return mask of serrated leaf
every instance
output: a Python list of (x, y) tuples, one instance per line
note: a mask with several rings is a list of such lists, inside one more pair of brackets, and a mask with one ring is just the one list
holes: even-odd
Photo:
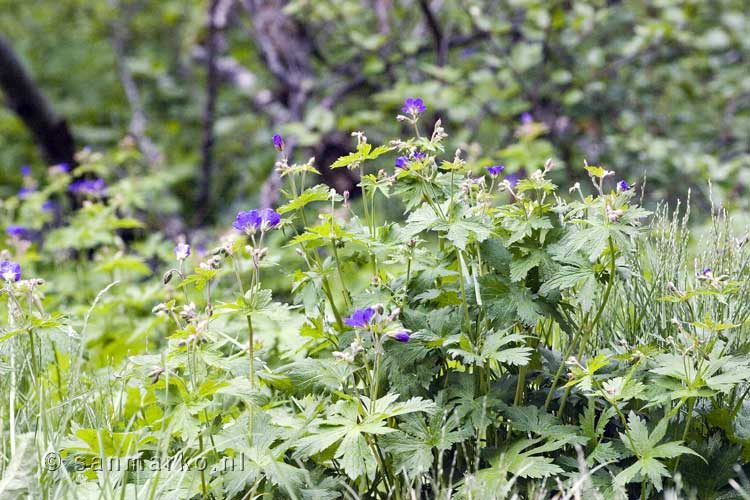
[(319, 184), (306, 190), (301, 194), (286, 204), (277, 209), (278, 213), (283, 214), (304, 208), (308, 204), (317, 201), (328, 201), (330, 194), (330, 187), (323, 184)]

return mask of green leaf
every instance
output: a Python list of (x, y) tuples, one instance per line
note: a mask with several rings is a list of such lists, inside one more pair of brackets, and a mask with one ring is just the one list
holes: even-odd
[(510, 277), (511, 281), (516, 282), (523, 280), (531, 269), (535, 268), (541, 264), (544, 256), (543, 252), (535, 251), (523, 258), (513, 260), (510, 266)]
[(317, 201), (328, 201), (330, 196), (330, 187), (323, 184), (319, 184), (310, 188), (309, 188), (304, 191), (297, 197), (277, 209), (278, 213), (283, 214), (302, 209), (309, 203)]
[(603, 177), (606, 173), (606, 171), (604, 168), (597, 166), (586, 166), (585, 168), (589, 173), (592, 176), (599, 178)]

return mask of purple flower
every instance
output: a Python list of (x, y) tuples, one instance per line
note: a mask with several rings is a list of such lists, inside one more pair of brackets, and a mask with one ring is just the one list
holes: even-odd
[(409, 162), (409, 158), (405, 156), (401, 156), (395, 159), (395, 167), (401, 169), (405, 169), (407, 166)]
[(491, 167), (487, 167), (486, 170), (489, 175), (493, 177), (497, 177), (504, 169), (504, 165), (496, 165)]
[(710, 268), (706, 268), (701, 272), (697, 273), (699, 277), (708, 277), (712, 276), (712, 269)]
[(29, 197), (30, 195), (36, 191), (36, 189), (32, 187), (23, 187), (18, 191), (17, 195), (19, 199), (25, 199)]
[(278, 134), (274, 134), (272, 139), (274, 147), (280, 152), (284, 150), (285, 144), (284, 140), (282, 136)]
[(191, 249), (189, 244), (184, 243), (180, 243), (175, 246), (174, 251), (176, 257), (179, 261), (183, 261), (188, 258), (191, 253)]
[(516, 174), (511, 173), (511, 174), (506, 175), (505, 180), (512, 186), (510, 187), (515, 187), (518, 183), (520, 179), (518, 175)]
[(0, 276), (3, 280), (8, 281), (19, 281), (21, 277), (21, 266), (16, 262), (4, 260), (5, 261), (0, 262)]
[(405, 330), (400, 330), (390, 334), (393, 339), (399, 342), (408, 342), (410, 339), (410, 334)]
[(426, 111), (426, 106), (421, 98), (407, 98), (402, 109), (402, 113), (410, 114), (415, 116), (422, 113)]
[(626, 191), (630, 189), (630, 187), (628, 183), (624, 180), (620, 180), (617, 184), (617, 190), (620, 191)]
[(8, 225), (6, 229), (6, 234), (13, 238), (17, 238), (21, 239), (27, 234), (28, 230), (26, 227), (18, 225)]
[(258, 210), (252, 210), (250, 211), (243, 211), (239, 212), (234, 223), (232, 224), (234, 228), (247, 234), (254, 234), (256, 230), (260, 227), (261, 222), (261, 218)]
[(533, 123), (534, 119), (532, 114), (528, 112), (524, 112), (521, 116), (521, 120), (522, 124), (527, 125), (531, 123)]
[(31, 167), (27, 165), (23, 165), (20, 170), (22, 176), (27, 177), (31, 175)]
[(395, 163), (395, 167), (400, 169), (404, 169), (408, 167), (409, 163), (415, 161), (424, 161), (427, 157), (426, 153), (422, 152), (417, 152), (410, 155), (409, 157), (405, 156), (401, 156), (396, 159)]
[(41, 207), (43, 211), (48, 212), (52, 212), (56, 210), (57, 208), (57, 203), (53, 200), (46, 200)]
[(51, 167), (51, 170), (58, 173), (68, 173), (71, 169), (71, 165), (68, 163), (64, 162), (58, 164)]
[(277, 226), (280, 222), (281, 218), (279, 214), (272, 209), (268, 208), (261, 211), (253, 210), (247, 212), (243, 211), (239, 212), (233, 225), (234, 228), (249, 235), (253, 234), (259, 230), (264, 232)]
[(93, 180), (89, 179), (79, 180), (71, 183), (68, 188), (71, 193), (100, 197), (104, 195), (106, 191), (106, 186), (104, 180), (99, 178)]
[(281, 220), (281, 215), (274, 210), (270, 208), (266, 208), (260, 212), (261, 222), (261, 230), (264, 231), (275, 228), (279, 224)]
[(355, 310), (353, 314), (349, 317), (344, 320), (344, 323), (349, 326), (356, 328), (363, 328), (367, 326), (371, 320), (374, 315), (375, 311), (372, 307), (369, 307), (365, 309), (359, 309)]

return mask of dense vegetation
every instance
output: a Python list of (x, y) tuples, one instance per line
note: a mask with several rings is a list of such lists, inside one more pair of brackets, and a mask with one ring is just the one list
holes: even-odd
[[(11, 42), (60, 114), (68, 119), (80, 148), (87, 144), (99, 150), (115, 146), (140, 116), (146, 121), (139, 135), (151, 141), (161, 154), (165, 180), (182, 200), (182, 213), (191, 221), (202, 186), (208, 86), (205, 55), (216, 41), (215, 112), (210, 123), (213, 134), (210, 218), (218, 223), (259, 195), (256, 187), (272, 172), (273, 157), (266, 146), (272, 133), (283, 133), (290, 144), (317, 158), (322, 173), (330, 181), (329, 165), (352, 148), (350, 133), (363, 128), (379, 143), (404, 132), (402, 125), (390, 119), (406, 96), (418, 95), (430, 102), (427, 121), (439, 117), (452, 132), (447, 150), (461, 147), (472, 160), (485, 167), (502, 161), (508, 172), (530, 172), (551, 156), (557, 161), (556, 182), (585, 181), (578, 168), (582, 160), (614, 169), (626, 178), (647, 178), (650, 199), (683, 199), (690, 187), (702, 208), (707, 207), (707, 180), (714, 181), (714, 198), (729, 206), (747, 209), (750, 152), (749, 13), (745, 0), (670, 1), (406, 0), (206, 0), (18, 1), (0, 0), (0, 32)], [(4, 179), (16, 179), (19, 165), (39, 163), (27, 133), (12, 113), (0, 109), (0, 163)], [(540, 127), (532, 140), (519, 145), (513, 135), (523, 112), (531, 113)], [(333, 185), (353, 192), (357, 180), (342, 173)], [(12, 195), (14, 185), (2, 183), (0, 195)], [(221, 8), (218, 17), (208, 15), (215, 3)]]
[(746, 225), (750, 158), (750, 12), (744, 2), (326, 0), (145, 0), (0, 2), (0, 86), (8, 106), (0, 110), (0, 499), (358, 499), (645, 498), (750, 499), (750, 233)]
[[(421, 99), (408, 99), (398, 120), (412, 124), (416, 136), (376, 146), (358, 132), (356, 150), (330, 166), (360, 171), (361, 207), (322, 184), (307, 187), (316, 164), (289, 162), (282, 136), (273, 136), (286, 202), (277, 209), (240, 211), (219, 245), (205, 251), (180, 242), (174, 248), (157, 234), (129, 246), (122, 233), (144, 225), (131, 215), (140, 201), (131, 176), (110, 184), (112, 174), (133, 158), (83, 154), (76, 171), (53, 167), (11, 212), (36, 226), (8, 225), (8, 244), (1, 266), (7, 322), (3, 328), (5, 454), (3, 492), (53, 498), (252, 498), (257, 496), (303, 498), (503, 498), (512, 494), (654, 498), (667, 488), (711, 499), (730, 493), (749, 452), (748, 268), (747, 239), (734, 239), (724, 218), (716, 217), (713, 237), (693, 263), (688, 261), (688, 228), (663, 206), (653, 215), (638, 206), (637, 188), (603, 167), (585, 166), (594, 194), (577, 184), (562, 193), (547, 177), (557, 168), (551, 160), (522, 180), (506, 175), (500, 165), (483, 170), (465, 161), (461, 152), (444, 155), (446, 133), (439, 122), (428, 132), (419, 123), (426, 106)], [(381, 206), (398, 202), (405, 209), (402, 223), (381, 218)], [(366, 166), (394, 157), (394, 168), (366, 174)], [(106, 179), (71, 181), (81, 171), (97, 172)], [(67, 190), (80, 207), (70, 212), (63, 204)]]

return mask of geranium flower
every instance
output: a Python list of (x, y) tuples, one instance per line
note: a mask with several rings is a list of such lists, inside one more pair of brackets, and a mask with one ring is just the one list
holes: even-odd
[(520, 179), (518, 175), (516, 174), (508, 174), (505, 178), (505, 180), (509, 183), (511, 187), (515, 187), (518, 183)]
[(191, 253), (191, 248), (189, 244), (184, 243), (180, 243), (175, 246), (174, 251), (176, 258), (180, 261), (186, 260)]
[(36, 189), (32, 187), (23, 187), (18, 191), (17, 195), (19, 199), (25, 199), (29, 197), (29, 195), (30, 195), (36, 191)]
[(504, 169), (504, 165), (496, 165), (491, 167), (487, 167), (486, 170), (489, 175), (493, 177), (497, 177)]
[(89, 179), (79, 180), (71, 183), (68, 188), (71, 193), (100, 197), (104, 195), (106, 191), (106, 185), (104, 180), (100, 178), (95, 179)]
[(6, 233), (8, 236), (21, 239), (27, 234), (28, 230), (26, 227), (18, 225), (8, 225), (6, 228)]
[(410, 339), (410, 334), (405, 330), (399, 330), (395, 332), (393, 332), (389, 335), (395, 340), (399, 342), (408, 342)]
[(416, 115), (420, 114), (426, 111), (426, 106), (421, 98), (406, 98), (402, 112), (407, 114)]
[(21, 266), (16, 262), (4, 260), (5, 261), (0, 262), (0, 276), (4, 280), (9, 282), (14, 281), (16, 282), (20, 280), (21, 276)]
[(234, 228), (249, 235), (253, 234), (257, 231), (265, 232), (277, 226), (280, 222), (281, 218), (279, 214), (272, 209), (268, 208), (261, 211), (255, 210), (239, 212), (233, 225)]
[(401, 169), (403, 169), (407, 167), (409, 160), (409, 158), (405, 156), (401, 156), (395, 159), (395, 167)]
[(355, 310), (353, 314), (349, 317), (344, 319), (344, 323), (349, 326), (356, 328), (363, 328), (367, 326), (372, 319), (374, 315), (375, 311), (372, 307), (369, 307), (365, 309), (359, 309)]

